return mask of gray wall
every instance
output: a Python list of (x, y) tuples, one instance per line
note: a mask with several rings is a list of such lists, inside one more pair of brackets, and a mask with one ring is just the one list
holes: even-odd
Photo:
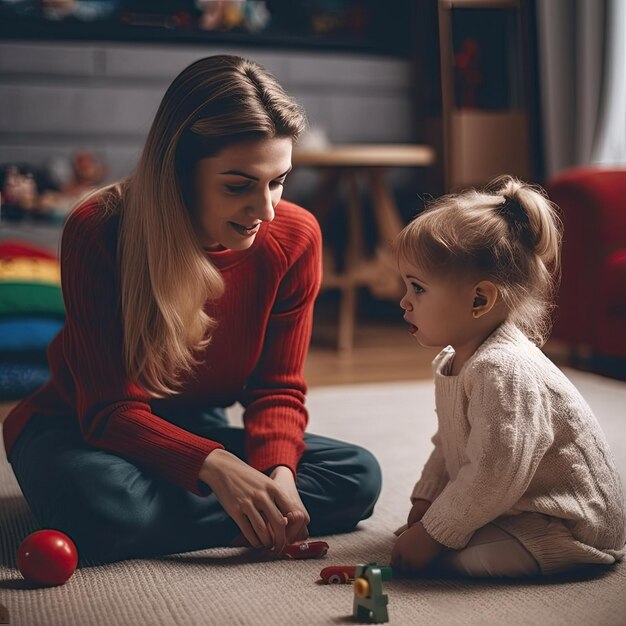
[(259, 50), (221, 47), (103, 43), (0, 42), (0, 163), (23, 162), (41, 165), (52, 155), (68, 156), (76, 149), (92, 149), (107, 162), (110, 180), (127, 174), (132, 168), (163, 93), (176, 74), (197, 58), (223, 52), (251, 57), (273, 72), (286, 89), (305, 107), (310, 123), (324, 127), (332, 142), (410, 142), (413, 138), (413, 115), (410, 102), (410, 64), (406, 60), (339, 53)]

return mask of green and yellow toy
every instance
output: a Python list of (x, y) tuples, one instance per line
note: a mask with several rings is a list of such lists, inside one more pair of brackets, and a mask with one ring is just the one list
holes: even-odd
[(375, 563), (370, 563), (366, 565), (357, 565), (354, 578), (354, 592), (353, 615), (359, 622), (382, 623), (389, 621), (387, 608), (388, 602), (388, 596), (384, 594), (382, 582), (392, 577), (392, 568), (387, 566), (379, 566)]

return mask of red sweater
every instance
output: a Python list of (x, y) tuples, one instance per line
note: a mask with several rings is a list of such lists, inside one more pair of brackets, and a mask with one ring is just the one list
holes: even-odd
[[(252, 246), (244, 251), (226, 250), (207, 254), (223, 275), (226, 289), (221, 299), (205, 303), (206, 312), (219, 321), (211, 343), (202, 353), (201, 362), (184, 383), (181, 393), (167, 399), (176, 407), (227, 407), (239, 401), (245, 409), (246, 448), (249, 465), (262, 471), (281, 463), (295, 470), (304, 448), (303, 435), (308, 417), (304, 404), (306, 386), (302, 371), (311, 335), (313, 307), (321, 279), (321, 236), (317, 222), (311, 214), (296, 205), (281, 200), (271, 223), (263, 223)], [(118, 300), (116, 261), (118, 216), (103, 218), (98, 205), (92, 202), (77, 208), (68, 219), (63, 233), (61, 260), (63, 293), (67, 315), (64, 328), (49, 346), (48, 357), (52, 376), (50, 382), (15, 407), (5, 420), (3, 431), (7, 454), (29, 418), (36, 413), (54, 418), (63, 415), (77, 417), (86, 444), (118, 454), (149, 468), (197, 495), (207, 491), (197, 478), (204, 458), (221, 444), (190, 433), (153, 413), (147, 392), (127, 378), (123, 359), (121, 321)]]

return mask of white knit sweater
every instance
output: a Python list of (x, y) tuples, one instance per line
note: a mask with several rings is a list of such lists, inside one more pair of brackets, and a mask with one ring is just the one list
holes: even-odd
[(454, 356), (452, 347), (445, 348), (434, 360), (438, 430), (433, 438), (434, 448), (412, 493), (412, 499), (422, 498), (433, 502), (421, 521), (427, 532), (439, 542), (453, 549), (462, 549), (476, 530), (491, 522), (516, 537), (536, 559), (544, 573), (562, 571), (581, 563), (613, 563), (625, 555), (626, 527), (622, 484), (604, 435), (590, 408), (566, 376), (513, 324), (506, 322), (487, 339), (464, 365), (458, 376), (447, 375)]

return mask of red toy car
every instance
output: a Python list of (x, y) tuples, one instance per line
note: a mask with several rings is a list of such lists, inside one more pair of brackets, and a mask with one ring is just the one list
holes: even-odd
[(330, 566), (323, 569), (320, 574), (322, 581), (327, 584), (344, 584), (353, 580), (355, 576), (356, 566), (352, 565), (336, 565), (334, 566)]
[(288, 544), (282, 551), (281, 555), (289, 558), (296, 559), (321, 558), (326, 555), (329, 548), (329, 544), (323, 541), (312, 541), (308, 542), (296, 543)]

